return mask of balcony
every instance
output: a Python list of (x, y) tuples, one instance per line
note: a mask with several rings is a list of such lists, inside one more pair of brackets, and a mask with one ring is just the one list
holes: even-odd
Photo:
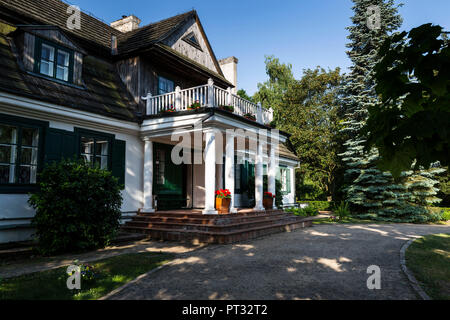
[(260, 124), (266, 125), (273, 121), (273, 110), (264, 108), (259, 104), (255, 104), (236, 95), (231, 93), (231, 87), (226, 90), (214, 85), (212, 79), (209, 79), (208, 84), (191, 88), (181, 90), (180, 87), (176, 87), (175, 91), (163, 95), (153, 96), (149, 94), (141, 99), (146, 100), (146, 115), (155, 115), (167, 112), (178, 112), (192, 110), (196, 106), (212, 108), (219, 108), (254, 121)]

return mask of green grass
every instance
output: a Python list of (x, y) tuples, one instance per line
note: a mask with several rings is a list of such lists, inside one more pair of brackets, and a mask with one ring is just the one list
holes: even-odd
[(101, 276), (92, 283), (84, 283), (81, 280), (81, 290), (68, 290), (66, 284), (67, 278), (66, 271), (67, 267), (62, 267), (57, 269), (40, 272), (8, 279), (0, 280), (0, 300), (95, 300), (134, 279), (138, 276), (145, 273), (166, 263), (173, 258), (174, 255), (158, 253), (133, 253), (113, 257), (90, 263)]
[(422, 287), (431, 298), (437, 300), (450, 300), (450, 234), (437, 234), (435, 235), (428, 235), (414, 241), (412, 245), (406, 250), (406, 262), (407, 266), (413, 273), (417, 280), (423, 284)]

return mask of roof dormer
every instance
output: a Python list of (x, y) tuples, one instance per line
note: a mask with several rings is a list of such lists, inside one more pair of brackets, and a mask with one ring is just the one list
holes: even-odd
[(16, 41), (21, 61), (23, 66), (26, 71), (64, 84), (82, 85), (82, 72), (83, 56), (87, 53), (67, 37), (60, 28), (53, 26), (38, 26), (28, 25), (26, 26), (19, 26)]

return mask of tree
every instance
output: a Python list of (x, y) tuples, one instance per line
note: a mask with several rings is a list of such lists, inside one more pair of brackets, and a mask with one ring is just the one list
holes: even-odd
[(242, 98), (252, 102), (254, 102), (254, 101), (253, 97), (249, 96), (246, 91), (247, 90), (241, 89), (237, 91), (237, 95)]
[(334, 193), (334, 189), (336, 173), (340, 166), (338, 155), (339, 146), (337, 133), (340, 126), (338, 114), (339, 104), (338, 94), (342, 79), (339, 68), (327, 71), (322, 68), (318, 67), (314, 69), (308, 69), (303, 71), (302, 79), (290, 82), (277, 110), (277, 116), (275, 123), (278, 128), (291, 134), (290, 140), (302, 164), (300, 171), (303, 181), (307, 180), (311, 181), (319, 187), (326, 196), (330, 196)]
[(258, 84), (258, 90), (254, 96), (254, 101), (261, 102), (263, 107), (267, 108), (272, 108), (274, 111), (274, 119), (275, 123), (280, 117), (279, 112), (284, 96), (288, 89), (295, 81), (292, 71), (292, 64), (284, 64), (280, 63), (279, 59), (272, 56), (266, 56), (265, 65), (266, 63), (266, 72), (269, 78), (266, 82)]
[(442, 27), (426, 24), (407, 32), (398, 33), (386, 39), (379, 53), (382, 60), (375, 66), (376, 91), (381, 97), (381, 102), (369, 107), (369, 117), (362, 133), (367, 135), (366, 149), (376, 146), (380, 152), (381, 158), (379, 165), (382, 169), (391, 171), (397, 178), (402, 170), (409, 170), (414, 162), (416, 168), (422, 166), (427, 168), (434, 162), (438, 161), (445, 166), (449, 164), (450, 158), (450, 48), (445, 38), (440, 37), (442, 33)]
[[(352, 209), (363, 217), (368, 217), (380, 220), (397, 221), (423, 221), (423, 209), (414, 206), (409, 202), (411, 195), (408, 191), (406, 186), (399, 183), (395, 183), (390, 173), (379, 170), (377, 163), (380, 157), (377, 148), (364, 150), (365, 140), (361, 135), (361, 130), (368, 116), (368, 109), (377, 104), (378, 99), (375, 89), (375, 80), (373, 76), (373, 69), (377, 61), (377, 55), (380, 47), (389, 34), (399, 28), (402, 22), (393, 0), (353, 0), (355, 14), (352, 18), (353, 25), (348, 28), (350, 41), (348, 55), (352, 62), (351, 72), (347, 75), (343, 89), (343, 102), (346, 119), (342, 133), (348, 139), (344, 144), (346, 150), (341, 155), (346, 167), (345, 176), (347, 186), (344, 191), (346, 199), (351, 205)], [(371, 6), (377, 6), (380, 10), (380, 23), (379, 28), (369, 28), (368, 20)]]

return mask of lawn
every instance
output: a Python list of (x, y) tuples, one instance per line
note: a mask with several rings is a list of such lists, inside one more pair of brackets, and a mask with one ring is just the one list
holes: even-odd
[(92, 283), (85, 283), (81, 282), (81, 290), (71, 290), (67, 289), (66, 282), (68, 277), (66, 273), (66, 267), (40, 272), (8, 279), (0, 280), (0, 300), (95, 300), (105, 295), (141, 275), (168, 262), (173, 258), (174, 255), (158, 253), (134, 253), (121, 255), (90, 263), (99, 275), (99, 278)]
[(422, 287), (429, 296), (436, 300), (450, 300), (450, 234), (437, 234), (435, 235), (428, 235), (414, 241), (412, 245), (406, 250), (406, 262), (407, 266), (413, 273), (416, 278), (422, 285)]

